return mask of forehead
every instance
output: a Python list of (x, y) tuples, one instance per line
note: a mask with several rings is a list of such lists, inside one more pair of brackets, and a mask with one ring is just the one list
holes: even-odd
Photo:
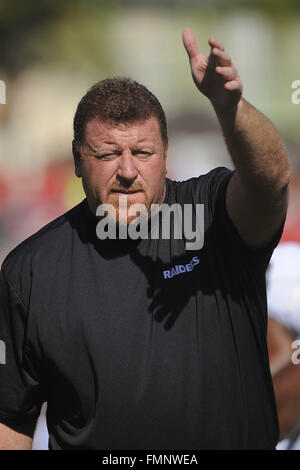
[(91, 143), (113, 143), (117, 144), (127, 141), (139, 142), (140, 141), (148, 141), (159, 144), (162, 142), (159, 123), (156, 117), (152, 116), (145, 120), (128, 123), (118, 123), (107, 121), (102, 121), (96, 117), (87, 122), (86, 127), (86, 140)]

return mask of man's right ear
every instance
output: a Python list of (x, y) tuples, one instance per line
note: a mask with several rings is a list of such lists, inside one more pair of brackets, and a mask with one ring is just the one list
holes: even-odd
[(75, 174), (79, 179), (81, 176), (80, 161), (81, 157), (79, 149), (79, 144), (73, 140), (72, 143), (72, 149), (74, 161), (75, 170)]

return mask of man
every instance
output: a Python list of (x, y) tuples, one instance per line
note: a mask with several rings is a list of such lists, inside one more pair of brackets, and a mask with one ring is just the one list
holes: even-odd
[[(183, 41), (189, 57), (193, 79), (198, 89), (209, 98), (216, 112), (236, 170), (217, 168), (205, 175), (179, 183), (166, 178), (166, 162), (168, 143), (165, 115), (156, 98), (141, 85), (126, 79), (107, 79), (92, 87), (79, 103), (74, 120), (73, 149), (76, 175), (81, 178), (87, 198), (72, 210), (49, 224), (10, 253), (3, 264), (1, 278), (1, 335), (7, 347), (7, 363), (1, 366), (1, 389), (0, 396), (1, 446), (5, 448), (31, 448), (31, 423), (35, 422), (42, 402), (47, 401), (47, 420), (51, 449), (274, 449), (278, 439), (278, 426), (266, 345), (266, 313), (265, 272), (273, 250), (280, 238), (286, 211), (290, 168), (287, 154), (274, 126), (242, 97), (242, 85), (236, 70), (221, 44), (214, 39), (209, 40), (211, 51), (208, 59), (200, 53), (192, 32), (188, 29), (183, 32)], [(188, 249), (184, 238), (166, 237), (152, 238), (102, 239), (98, 224), (104, 221), (103, 203), (121, 232), (137, 219), (129, 211), (135, 203), (144, 208), (152, 220), (151, 206), (164, 204), (192, 207), (196, 215), (197, 204), (204, 204), (204, 246), (197, 249)], [(129, 210), (119, 203), (125, 199)]]
[(273, 254), (267, 274), (268, 309), (269, 313), (267, 336), (271, 369), (278, 412), (281, 441), (277, 448), (291, 450), (300, 450), (300, 444), (300, 269), (300, 244), (292, 242), (280, 243)]

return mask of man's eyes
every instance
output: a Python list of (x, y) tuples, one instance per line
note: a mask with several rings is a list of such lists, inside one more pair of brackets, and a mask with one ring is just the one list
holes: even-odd
[(137, 157), (143, 159), (149, 158), (152, 154), (152, 153), (148, 151), (136, 150), (138, 151), (133, 151), (132, 154)]
[[(114, 152), (116, 153), (111, 152), (113, 153), (99, 154), (95, 154), (94, 157), (99, 160), (113, 160), (117, 158), (117, 157), (121, 155), (119, 152)], [(132, 155), (139, 159), (143, 160), (146, 159), (150, 158), (152, 154), (153, 153), (149, 151), (137, 150), (132, 152)]]
[(105, 154), (101, 155), (99, 154), (95, 154), (94, 157), (99, 160), (112, 160), (118, 157), (118, 154), (114, 153), (109, 153), (111, 154)]

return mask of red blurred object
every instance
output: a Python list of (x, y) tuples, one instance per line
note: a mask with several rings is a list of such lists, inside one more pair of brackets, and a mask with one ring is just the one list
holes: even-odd
[(0, 207), (4, 204), (6, 199), (7, 199), (8, 193), (8, 189), (6, 184), (4, 180), (2, 179), (0, 179)]
[(300, 243), (300, 220), (299, 223), (289, 227), (286, 227), (283, 232), (282, 238), (281, 238), (280, 242), (296, 242)]
[(44, 186), (40, 195), (41, 199), (47, 201), (54, 198), (61, 198), (65, 188), (69, 175), (73, 168), (72, 162), (68, 161), (54, 163), (45, 170), (45, 179)]

